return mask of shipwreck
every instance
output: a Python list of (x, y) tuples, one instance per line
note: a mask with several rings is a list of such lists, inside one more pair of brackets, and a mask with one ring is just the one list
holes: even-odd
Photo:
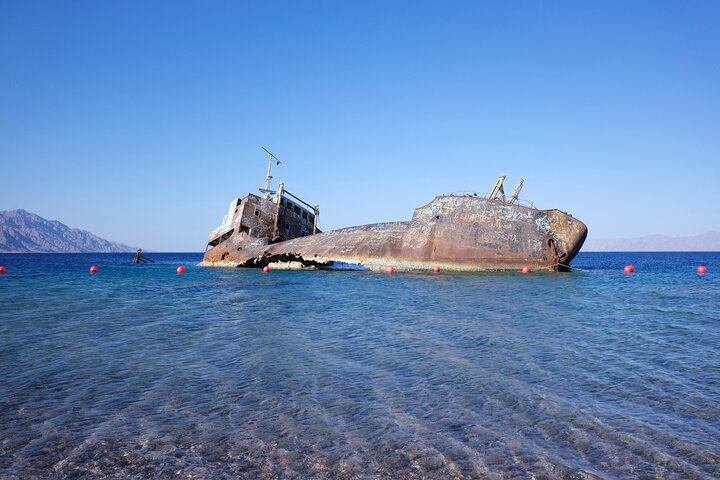
[(201, 266), (291, 269), (354, 269), (385, 270), (391, 267), (396, 271), (426, 271), (438, 268), (447, 271), (485, 271), (520, 270), (526, 267), (534, 270), (567, 271), (586, 238), (587, 226), (571, 215), (557, 209), (541, 210), (518, 200), (523, 184), (521, 179), (510, 196), (506, 197), (503, 184), (506, 177), (502, 174), (489, 195), (465, 194), (450, 194), (437, 196), (427, 204), (416, 209), (411, 220), (358, 226), (322, 232), (318, 228), (319, 206), (307, 202), (288, 191), (282, 182), (275, 191), (270, 189), (272, 164), (281, 162), (266, 150), (269, 156), (265, 188), (260, 189), (262, 196), (252, 194), (233, 200), (221, 225), (210, 233)]

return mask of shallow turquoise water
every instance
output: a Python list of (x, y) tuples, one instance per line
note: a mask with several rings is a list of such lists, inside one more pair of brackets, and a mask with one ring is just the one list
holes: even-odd
[[(296, 272), (206, 269), (193, 266), (201, 257), (194, 254), (149, 254), (158, 264), (131, 265), (132, 255), (0, 255), (9, 272), (0, 276), (0, 478), (503, 478), (720, 478), (720, 253), (696, 254), (581, 254), (573, 264), (587, 271), (564, 274), (382, 274), (366, 272)], [(623, 274), (622, 265), (634, 263), (636, 274)], [(698, 264), (708, 265), (706, 276), (694, 273)], [(92, 263), (101, 267), (97, 275), (87, 274)], [(180, 263), (188, 267), (184, 275), (174, 273)]]

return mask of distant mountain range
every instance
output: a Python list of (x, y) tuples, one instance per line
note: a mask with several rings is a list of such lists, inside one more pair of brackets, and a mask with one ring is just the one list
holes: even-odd
[(0, 211), (0, 253), (23, 253), (27, 252), (46, 253), (103, 252), (125, 252), (134, 251), (132, 247), (103, 239), (87, 231), (69, 227), (57, 221), (47, 220), (35, 214), (20, 209), (9, 211)]
[(582, 248), (582, 251), (635, 251), (639, 252), (644, 251), (720, 251), (720, 232), (714, 231), (698, 234), (700, 235), (681, 237), (671, 237), (659, 234), (640, 237), (636, 238), (616, 239), (602, 239), (588, 238)]
[[(126, 252), (135, 251), (133, 247), (103, 239), (87, 231), (69, 227), (57, 221), (52, 221), (21, 209), (9, 211), (0, 211), (0, 253), (17, 253), (32, 252), (39, 253), (110, 252)], [(633, 238), (612, 239), (588, 238), (583, 246), (582, 251), (716, 251), (720, 251), (720, 232), (712, 231), (698, 235), (682, 237), (671, 237), (659, 234)]]

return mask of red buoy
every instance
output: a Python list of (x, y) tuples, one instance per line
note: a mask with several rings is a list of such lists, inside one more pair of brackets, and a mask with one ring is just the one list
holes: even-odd
[[(704, 274), (707, 272), (707, 268), (704, 266), (702, 265), (697, 267), (697, 272), (700, 274)], [(1, 266), (0, 268), (0, 272), (4, 271)]]
[(89, 273), (97, 273), (98, 271), (98, 267), (94, 265), (92, 266), (91, 266), (89, 271), (91, 272)]
[(262, 271), (266, 273), (270, 272), (270, 270), (271, 270), (269, 266), (264, 266), (262, 270)]
[(391, 266), (387, 268), (387, 273), (389, 274), (393, 274), (395, 271), (394, 267), (392, 266)]
[(181, 265), (182, 266), (177, 267), (176, 272), (179, 274), (185, 273), (185, 267)]
[(435, 273), (439, 273), (441, 271), (441, 267), (437, 266), (435, 266), (433, 270)]
[(522, 273), (526, 274), (531, 272), (531, 270), (528, 266), (524, 266), (522, 269)]
[(624, 267), (624, 272), (627, 273), (632, 273), (635, 271), (635, 267), (632, 265), (628, 265)]
[(0, 273), (6, 273), (6, 268), (4, 266), (0, 266)]

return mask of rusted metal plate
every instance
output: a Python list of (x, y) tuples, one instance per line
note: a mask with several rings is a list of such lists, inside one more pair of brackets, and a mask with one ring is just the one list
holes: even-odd
[(234, 235), (206, 253), (201, 265), (261, 267), (271, 265), (281, 268), (325, 268), (340, 264), (357, 265), (375, 270), (392, 266), (397, 270), (425, 270), (438, 266), (449, 271), (519, 270), (526, 266), (538, 270), (564, 270), (580, 249), (587, 234), (586, 226), (568, 214), (557, 210), (539, 210), (502, 201), (468, 196), (439, 196), (428, 204), (415, 210), (412, 221), (385, 223), (347, 228), (294, 239), (274, 244), (262, 239)]

